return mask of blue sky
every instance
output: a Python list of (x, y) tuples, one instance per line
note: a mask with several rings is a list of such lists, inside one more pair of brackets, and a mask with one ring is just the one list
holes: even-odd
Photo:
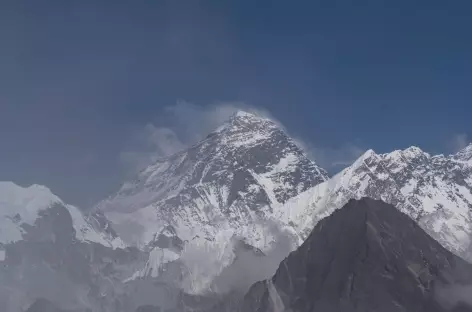
[[(370, 148), (382, 153), (415, 145), (431, 153), (448, 153), (468, 142), (472, 132), (472, 60), (472, 1), (366, 1), (355, 5), (350, 1), (181, 1), (13, 1), (0, 4), (0, 143), (0, 180), (12, 180), (20, 184), (38, 183), (47, 185), (67, 201), (85, 206), (114, 190), (125, 176), (129, 175), (137, 159), (144, 158), (156, 147), (163, 153), (189, 143), (222, 119), (225, 114), (239, 107), (250, 107), (266, 112), (281, 122), (291, 134), (307, 143), (327, 169), (333, 172), (361, 151)], [(176, 138), (165, 147), (158, 140), (167, 130)]]

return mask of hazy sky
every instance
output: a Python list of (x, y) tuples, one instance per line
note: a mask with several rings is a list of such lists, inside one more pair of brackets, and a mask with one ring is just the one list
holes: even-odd
[(284, 125), (290, 133), (305, 141), (324, 166), (333, 172), (368, 147), (380, 152), (416, 145), (431, 153), (448, 153), (468, 142), (472, 132), (472, 2), (467, 0), (443, 1), (369, 1), (353, 5), (348, 1), (44, 1), (2, 1), (0, 7), (0, 180), (10, 180), (23, 185), (31, 183), (45, 184), (67, 202), (87, 206), (116, 189), (122, 179), (154, 151), (164, 155), (189, 144), (240, 107), (252, 107), (270, 114)]

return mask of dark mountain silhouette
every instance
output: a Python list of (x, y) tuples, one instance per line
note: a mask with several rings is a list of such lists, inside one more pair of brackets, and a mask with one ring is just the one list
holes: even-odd
[(467, 285), (472, 281), (472, 265), (449, 252), (427, 234), (412, 220), (393, 206), (380, 201), (365, 198), (360, 200), (351, 200), (341, 209), (319, 222), (303, 245), (282, 262), (273, 278), (253, 285), (245, 297), (238, 311), (271, 312), (294, 311), (300, 312), (317, 311), (329, 312), (410, 311), (438, 312), (443, 311), (472, 311), (472, 308), (463, 302), (455, 302), (450, 296), (446, 301), (440, 292), (450, 286)]

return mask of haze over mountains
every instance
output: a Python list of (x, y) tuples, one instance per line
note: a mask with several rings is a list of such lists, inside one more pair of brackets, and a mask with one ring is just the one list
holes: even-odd
[[(162, 311), (202, 309), (195, 301), (185, 307), (181, 304), (190, 298), (208, 298), (218, 303), (229, 294), (244, 294), (253, 283), (270, 278), (282, 262), (288, 269), (280, 269), (273, 279), (285, 311), (312, 311), (314, 307), (330, 309), (345, 308), (349, 311), (376, 311), (370, 296), (383, 298), (381, 307), (394, 312), (396, 307), (409, 311), (446, 311), (444, 307), (435, 303), (431, 285), (419, 280), (418, 255), (426, 252), (426, 261), (436, 263), (433, 281), (455, 270), (455, 262), (469, 275), (470, 267), (445, 250), (472, 261), (472, 145), (451, 156), (432, 156), (415, 147), (380, 155), (370, 149), (351, 165), (331, 178), (273, 121), (244, 112), (239, 112), (200, 142), (181, 152), (157, 161), (139, 173), (135, 179), (124, 183), (120, 190), (102, 201), (87, 215), (62, 201), (45, 187), (37, 186), (22, 188), (9, 182), (0, 183), (0, 287), (0, 307), (2, 311), (24, 311), (39, 298), (65, 311), (134, 311), (141, 306), (159, 307)], [(346, 294), (337, 291), (342, 274), (337, 275), (327, 287), (320, 286), (320, 277), (294, 267), (292, 258), (311, 267), (311, 260), (323, 267), (331, 263), (324, 260), (323, 251), (332, 249), (324, 238), (339, 234), (340, 238), (360, 234), (349, 254), (334, 250), (337, 272), (344, 262), (358, 263), (366, 241), (379, 252), (367, 256), (372, 263), (382, 258), (388, 276), (379, 277), (370, 274), (371, 264), (356, 264), (351, 274), (360, 274), (360, 283), (349, 292), (345, 307), (336, 306), (335, 299)], [(267, 293), (273, 292), (271, 283), (253, 285), (247, 297), (254, 311), (275, 311), (275, 306), (268, 310)], [(391, 204), (414, 221), (446, 249), (441, 247), (403, 215), (387, 205), (375, 201), (352, 202), (365, 196)], [(396, 229), (378, 242), (375, 234), (386, 227)], [(307, 275), (299, 287), (291, 285), (293, 275)], [(313, 290), (325, 299), (320, 302), (309, 301)], [(381, 286), (378, 290), (367, 285), (373, 278)], [(396, 253), (403, 245), (412, 252), (407, 254)], [(397, 273), (406, 281), (390, 283)], [(455, 275), (444, 284), (453, 284), (460, 278)], [(284, 258), (299, 247), (300, 249), (283, 262)], [(397, 238), (402, 228), (408, 235)], [(334, 218), (316, 224), (332, 214)], [(395, 295), (400, 288), (407, 293)], [(333, 212), (347, 204), (341, 212)], [(347, 219), (354, 222), (346, 227)], [(308, 251), (306, 245), (315, 246)]]

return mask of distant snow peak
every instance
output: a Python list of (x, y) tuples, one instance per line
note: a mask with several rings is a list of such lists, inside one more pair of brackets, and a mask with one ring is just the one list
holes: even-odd
[(67, 210), (72, 220), (77, 239), (81, 241), (98, 243), (108, 247), (119, 248), (124, 247), (124, 243), (117, 237), (111, 239), (106, 234), (96, 230), (86, 219), (81, 211), (76, 207), (66, 204), (47, 187), (35, 184), (28, 187), (22, 187), (12, 182), (6, 181), (0, 181), (0, 244), (7, 244), (22, 240), (24, 232), (24, 225), (33, 226), (40, 215), (40, 213), (56, 205), (60, 206)]
[(33, 225), (38, 216), (39, 212), (48, 208), (55, 203), (62, 203), (60, 199), (56, 196), (46, 187), (38, 185), (32, 185), (28, 187), (22, 187), (8, 181), (0, 181), (0, 243), (6, 244), (17, 241), (22, 239), (22, 235), (24, 231), (20, 225), (25, 223)]
[(386, 160), (393, 161), (406, 162), (410, 162), (416, 159), (426, 158), (430, 158), (431, 156), (427, 153), (423, 151), (418, 147), (414, 146), (412, 146), (402, 150), (396, 150), (392, 152), (383, 154), (378, 154), (378, 155), (373, 152), (376, 155)]
[(0, 214), (19, 214), (24, 222), (34, 222), (39, 211), (47, 208), (54, 203), (61, 203), (60, 199), (50, 191), (47, 187), (35, 184), (28, 187), (22, 187), (8, 181), (0, 181)]

